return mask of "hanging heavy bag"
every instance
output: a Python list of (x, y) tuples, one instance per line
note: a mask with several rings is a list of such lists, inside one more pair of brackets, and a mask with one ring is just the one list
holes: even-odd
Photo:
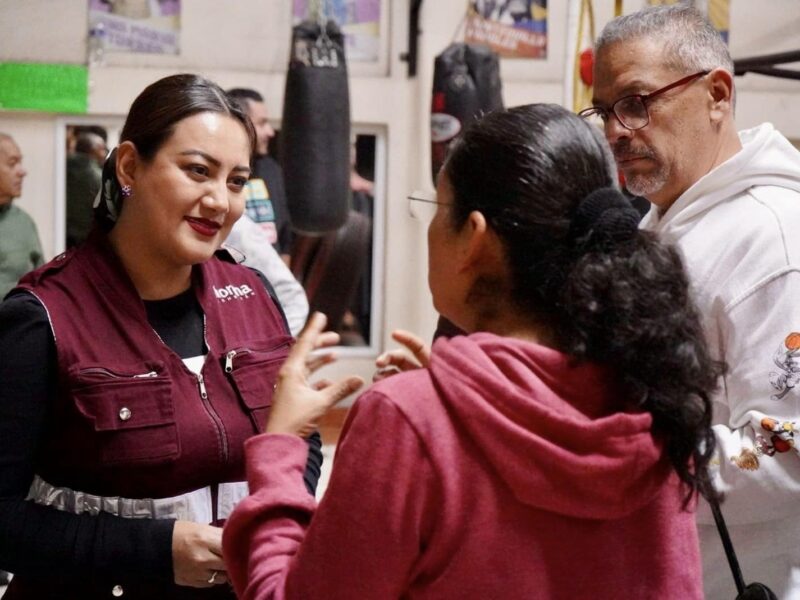
[(435, 58), (431, 119), (431, 161), (432, 173), (435, 185), (437, 175), (444, 161), (449, 144), (460, 132), (467, 123), (480, 115), (503, 107), (498, 55), (486, 47), (461, 43), (453, 43)]
[(305, 234), (318, 235), (338, 229), (345, 223), (349, 211), (350, 147), (350, 113), (347, 71), (343, 46), (344, 38), (336, 23), (330, 19), (324, 29), (318, 22), (306, 21), (293, 28), (292, 46), (284, 99), (282, 129), (282, 157), (288, 206), (293, 229)]

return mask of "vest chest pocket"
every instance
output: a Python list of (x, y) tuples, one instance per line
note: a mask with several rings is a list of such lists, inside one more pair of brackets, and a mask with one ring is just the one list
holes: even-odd
[(78, 370), (72, 394), (76, 407), (81, 416), (91, 423), (95, 431), (101, 462), (105, 464), (131, 463), (142, 464), (176, 460), (180, 452), (172, 395), (172, 384), (168, 377), (159, 374), (161, 370), (121, 372), (100, 367), (91, 367)]
[(238, 348), (230, 350), (223, 355), (224, 367), (225, 372), (231, 379), (245, 408), (249, 413), (255, 432), (260, 433), (264, 431), (279, 370), (288, 354), (291, 341), (290, 339), (268, 350), (255, 350), (248, 348)]

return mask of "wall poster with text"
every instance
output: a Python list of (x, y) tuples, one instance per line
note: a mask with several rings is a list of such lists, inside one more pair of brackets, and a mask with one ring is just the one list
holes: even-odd
[(547, 0), (470, 0), (465, 27), (465, 42), (486, 45), (503, 57), (512, 58), (528, 58), (543, 59), (547, 57)]
[(296, 24), (306, 19), (315, 18), (317, 5), (321, 5), (327, 17), (333, 19), (339, 24), (345, 36), (345, 54), (348, 62), (375, 62), (379, 60), (382, 48), (381, 39), (381, 16), (382, 0), (293, 0), (293, 20)]
[(181, 0), (89, 0), (89, 24), (90, 40), (101, 38), (105, 51), (120, 52), (166, 54), (180, 54), (180, 28)]

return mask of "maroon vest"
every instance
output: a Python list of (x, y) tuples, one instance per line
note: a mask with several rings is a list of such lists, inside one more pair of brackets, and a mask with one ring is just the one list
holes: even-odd
[(280, 313), (258, 276), (248, 269), (216, 257), (193, 268), (192, 284), (205, 317), (205, 337), (208, 353), (200, 375), (192, 373), (177, 354), (165, 345), (148, 323), (145, 308), (127, 274), (104, 237), (97, 235), (77, 250), (64, 254), (23, 278), (19, 287), (35, 295), (46, 309), (52, 328), (58, 360), (59, 386), (49, 410), (49, 428), (37, 460), (37, 472), (47, 483), (97, 495), (139, 498), (173, 496), (219, 482), (245, 480), (243, 441), (263, 430), (277, 372), (292, 342)]

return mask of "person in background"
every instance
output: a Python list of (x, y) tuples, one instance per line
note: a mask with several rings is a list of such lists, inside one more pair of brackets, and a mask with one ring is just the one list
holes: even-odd
[(93, 132), (80, 132), (77, 137), (75, 145), (75, 151), (67, 156), (66, 167), (66, 247), (70, 248), (84, 241), (88, 235), (93, 221), (93, 212), (92, 208), (95, 197), (100, 188), (102, 166), (108, 153), (108, 149), (103, 138)]
[(240, 503), (223, 528), (223, 550), (229, 575), (241, 599), (529, 598), (536, 599), (703, 598), (694, 510), (696, 492), (709, 490), (707, 467), (713, 449), (710, 397), (721, 367), (710, 359), (678, 252), (637, 227), (639, 216), (618, 190), (615, 164), (600, 131), (556, 105), (530, 105), (491, 113), (467, 127), (454, 144), (439, 176), (436, 199), (411, 200), (436, 210), (428, 230), (428, 279), (436, 309), (469, 335), (436, 341), (427, 365), (381, 380), (356, 400), (342, 433), (328, 490), (318, 507), (299, 484), (306, 452), (302, 436), (329, 406), (362, 385), (357, 377), (308, 385), (306, 359), (326, 321), (315, 314), (281, 370), (265, 432), (245, 442), (250, 497)]
[[(110, 598), (233, 599), (222, 558), (220, 525), (246, 492), (243, 441), (262, 431), (276, 377), (292, 339), (268, 281), (256, 272), (238, 264), (220, 246), (244, 209), (244, 193), (255, 136), (249, 119), (216, 84), (194, 74), (168, 76), (148, 86), (133, 102), (116, 149), (106, 161), (94, 228), (87, 241), (26, 276), (0, 306), (0, 566), (15, 574), (4, 599)], [(315, 433), (306, 440), (306, 467), (300, 477), (307, 494), (314, 494), (321, 464), (320, 439)]]
[(234, 88), (227, 91), (229, 96), (241, 104), (253, 123), (256, 131), (257, 140), (253, 165), (253, 172), (246, 189), (246, 214), (266, 231), (270, 242), (288, 266), (291, 252), (292, 233), (282, 170), (277, 161), (268, 154), (270, 140), (275, 136), (275, 132), (270, 124), (263, 96), (257, 91), (246, 88)]
[[(795, 436), (800, 420), (800, 381), (797, 355), (800, 348), (800, 239), (793, 234), (800, 228), (800, 153), (769, 123), (737, 133), (734, 120), (734, 67), (727, 47), (718, 33), (700, 12), (684, 4), (647, 9), (609, 22), (595, 44), (593, 107), (581, 113), (602, 126), (630, 191), (652, 202), (641, 226), (678, 247), (686, 262), (711, 352), (730, 367), (714, 400), (714, 430), (719, 451), (715, 461), (715, 485), (725, 498), (723, 511), (745, 579), (764, 582), (783, 600), (800, 600), (800, 554), (798, 550), (800, 479), (800, 456)], [(736, 591), (712, 516), (704, 503), (698, 514), (707, 598), (732, 598)]]
[(20, 208), (13, 205), (13, 200), (21, 195), (23, 181), (27, 172), (22, 163), (22, 155), (19, 147), (11, 136), (0, 132), (0, 301), (16, 285), (19, 278), (29, 271), (41, 265), (43, 261), (43, 254), (36, 225), (31, 217)]
[(242, 253), (242, 264), (262, 272), (271, 284), (285, 314), (291, 333), (296, 336), (306, 323), (309, 313), (309, 303), (304, 289), (294, 276), (289, 268), (269, 242), (267, 233), (245, 213), (237, 220), (225, 242), (225, 247)]

